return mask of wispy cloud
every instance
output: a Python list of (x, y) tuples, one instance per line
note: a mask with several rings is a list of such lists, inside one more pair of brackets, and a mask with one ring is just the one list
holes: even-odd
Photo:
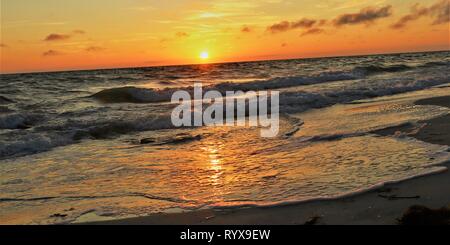
[(249, 33), (253, 31), (252, 28), (246, 25), (242, 26), (242, 27), (240, 31), (244, 33)]
[(296, 28), (311, 28), (315, 23), (316, 25), (317, 21), (312, 19), (308, 19), (304, 18), (304, 19), (294, 22), (291, 23), (291, 27), (295, 29)]
[(78, 29), (77, 30), (73, 30), (73, 33), (76, 34), (80, 34), (81, 35), (86, 34), (86, 31)]
[(265, 30), (273, 34), (277, 33), (284, 32), (296, 29), (303, 29), (303, 31), (300, 35), (301, 37), (309, 35), (315, 35), (320, 34), (326, 32), (326, 26), (333, 26), (338, 27), (346, 25), (369, 24), (373, 23), (379, 19), (388, 17), (392, 15), (393, 9), (391, 5), (387, 5), (382, 7), (367, 7), (360, 10), (359, 12), (342, 14), (331, 20), (323, 19), (314, 19), (304, 18), (297, 21), (281, 21), (277, 23), (270, 25)]
[(181, 38), (189, 37), (189, 34), (185, 32), (177, 32), (175, 35), (176, 37)]
[(3, 43), (0, 43), (0, 47), (2, 48), (6, 48), (9, 47), (9, 46)]
[(399, 29), (405, 27), (409, 23), (426, 16), (434, 18), (433, 23), (434, 25), (446, 23), (450, 21), (450, 0), (441, 0), (434, 4), (429, 7), (423, 7), (418, 4), (413, 5), (409, 14), (405, 15), (396, 22), (391, 27), (395, 29)]
[(291, 29), (290, 26), (290, 22), (286, 21), (283, 21), (272, 25), (268, 27), (267, 26), (267, 31), (272, 32), (270, 33), (275, 33), (287, 31)]
[(305, 29), (313, 27), (318, 21), (317, 20), (304, 18), (303, 19), (296, 21), (291, 22), (287, 21), (282, 21), (280, 22), (267, 27), (267, 31), (274, 33), (284, 32), (290, 30), (301, 28), (305, 28)]
[(72, 36), (65, 34), (61, 34), (51, 33), (53, 34), (49, 34), (44, 40), (45, 41), (60, 41), (69, 39)]
[(73, 30), (71, 34), (66, 34), (52, 33), (47, 36), (44, 40), (45, 41), (60, 41), (70, 39), (72, 36), (77, 35), (83, 35), (87, 33), (84, 30), (76, 29), (77, 30)]
[(369, 7), (361, 9), (358, 13), (354, 13), (344, 14), (339, 16), (333, 20), (333, 24), (336, 26), (350, 25), (363, 24), (370, 24), (379, 19), (388, 17), (392, 15), (392, 5), (388, 5), (383, 7), (377, 8), (373, 7)]
[(309, 35), (313, 35), (320, 34), (325, 32), (325, 30), (321, 28), (313, 28), (305, 31), (300, 35), (301, 37)]
[(62, 55), (62, 53), (58, 51), (54, 50), (47, 50), (49, 51), (44, 51), (46, 52), (42, 53), (42, 56), (47, 57)]
[(99, 52), (105, 50), (105, 48), (97, 46), (90, 46), (86, 48), (85, 51), (90, 52)]

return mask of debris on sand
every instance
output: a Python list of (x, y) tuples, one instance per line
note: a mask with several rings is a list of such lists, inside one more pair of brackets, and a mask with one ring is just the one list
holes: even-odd
[(317, 216), (313, 216), (315, 217), (312, 217), (303, 224), (306, 225), (317, 225), (318, 223), (321, 219), (321, 217)]
[(447, 206), (439, 209), (431, 209), (427, 207), (418, 205), (414, 205), (407, 209), (407, 210), (400, 219), (398, 219), (399, 224), (404, 225), (450, 225), (450, 210)]

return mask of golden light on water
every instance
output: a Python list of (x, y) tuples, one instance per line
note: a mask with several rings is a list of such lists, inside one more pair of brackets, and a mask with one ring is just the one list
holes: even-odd
[(210, 145), (212, 146), (206, 147), (204, 149), (208, 157), (209, 167), (210, 169), (214, 171), (214, 174), (210, 176), (211, 181), (212, 179), (213, 184), (217, 184), (219, 178), (222, 174), (222, 160), (219, 154), (219, 147), (215, 145)]

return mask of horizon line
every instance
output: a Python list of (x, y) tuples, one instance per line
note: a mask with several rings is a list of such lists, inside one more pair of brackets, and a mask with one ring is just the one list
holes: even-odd
[(184, 66), (207, 65), (218, 65), (222, 64), (243, 63), (263, 62), (272, 61), (282, 61), (297, 60), (320, 59), (330, 58), (349, 57), (374, 56), (381, 55), (391, 55), (408, 54), (427, 53), (450, 52), (450, 47), (449, 49), (443, 50), (419, 51), (392, 52), (378, 53), (357, 54), (349, 55), (322, 56), (310, 57), (283, 58), (277, 59), (260, 59), (236, 61), (215, 62), (209, 63), (193, 63), (166, 65), (134, 66), (112, 67), (104, 68), (72, 69), (59, 70), (39, 71), (31, 71), (4, 73), (0, 72), (0, 76), (5, 75), (13, 75), (30, 74), (53, 73), (78, 72), (89, 71), (112, 70), (137, 69), (147, 68), (170, 67)]

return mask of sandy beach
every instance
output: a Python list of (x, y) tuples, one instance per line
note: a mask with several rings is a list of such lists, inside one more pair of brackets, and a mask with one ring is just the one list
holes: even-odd
[[(276, 224), (297, 225), (308, 224), (329, 225), (338, 224), (355, 225), (359, 224), (370, 225), (379, 225), (383, 224), (392, 225), (398, 224), (403, 214), (413, 205), (422, 205), (432, 209), (446, 208), (450, 203), (450, 172), (443, 168), (442, 172), (416, 178), (389, 185), (360, 194), (336, 200), (316, 201), (278, 207), (256, 208), (246, 208), (230, 210), (204, 210), (184, 213), (164, 214), (157, 214), (144, 217), (89, 223), (87, 224), (118, 225), (130, 224), (143, 225), (196, 225), (257, 224)], [(446, 115), (419, 123), (425, 123), (419, 132), (410, 133), (407, 126), (382, 130), (374, 133), (382, 135), (387, 135), (402, 131), (422, 141), (443, 145), (450, 145), (450, 115)], [(416, 105), (433, 105), (450, 107), (450, 96), (415, 101)], [(450, 163), (446, 163), (444, 167), (449, 167)]]

